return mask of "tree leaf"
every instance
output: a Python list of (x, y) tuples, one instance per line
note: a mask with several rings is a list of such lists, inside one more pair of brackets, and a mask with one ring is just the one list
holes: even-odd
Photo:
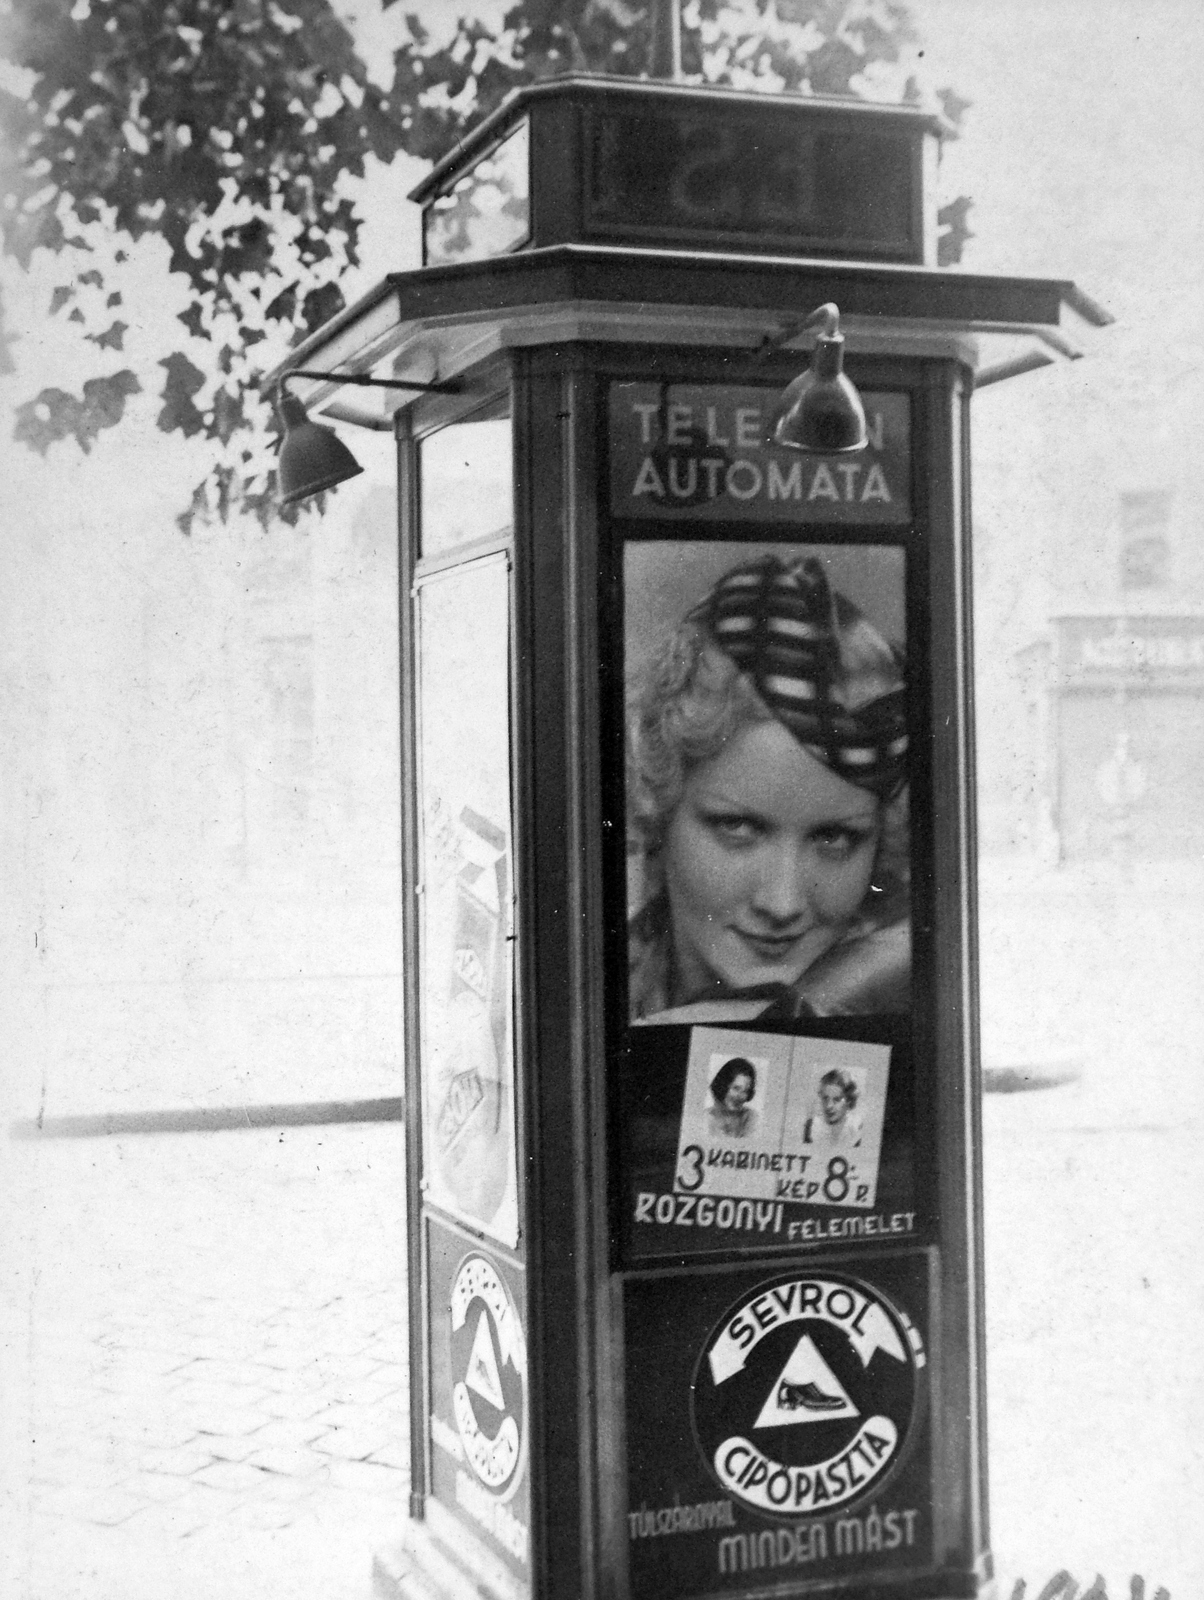
[(337, 284), (329, 283), (309, 292), (305, 297), (302, 307), (302, 317), (307, 331), (315, 330), (344, 308), (345, 300), (341, 290)]
[(100, 432), (117, 424), (122, 418), (127, 398), (142, 387), (132, 370), (124, 369), (107, 377), (92, 379), (84, 384), (81, 399), (59, 388), (47, 388), (32, 400), (17, 408), (13, 437), (44, 455), (51, 444), (73, 436), (86, 454)]
[(203, 324), (204, 308), (200, 300), (194, 300), (185, 312), (178, 314), (178, 319), (194, 337), (206, 339), (212, 338), (210, 334)]
[(28, 445), (40, 454), (45, 455), (51, 443), (75, 435), (81, 402), (61, 388), (45, 388), (31, 401), (17, 407), (13, 438)]
[(98, 334), (92, 334), (86, 335), (89, 341), (94, 343), (101, 348), (109, 348), (120, 351), (123, 349), (123, 342), (124, 334), (128, 328), (128, 324), (120, 320), (116, 320), (105, 332)]
[(141, 385), (132, 371), (126, 369), (109, 377), (87, 380), (83, 386), (85, 425), (91, 438), (101, 430), (115, 425), (123, 416), (126, 399), (141, 390)]
[(268, 318), (277, 321), (290, 322), (295, 318), (298, 295), (298, 285), (294, 282), (281, 291), (269, 304), (265, 309), (264, 315)]
[(162, 392), (164, 404), (157, 419), (157, 427), (163, 432), (180, 431), (187, 437), (192, 437), (204, 430), (204, 417), (191, 399), (205, 383), (205, 375), (182, 353), (176, 352), (158, 363), (168, 371)]
[(7, 375), (15, 371), (15, 364), (12, 358), (11, 347), (11, 338), (9, 334), (2, 301), (0, 301), (0, 375)]
[(937, 216), (938, 224), (937, 251), (938, 266), (949, 266), (961, 262), (966, 242), (975, 236), (968, 226), (969, 213), (974, 203), (970, 197), (960, 196), (939, 209)]
[(946, 87), (936, 90), (937, 97), (940, 102), (943, 114), (955, 126), (960, 126), (966, 111), (970, 109), (973, 103), (961, 96), (952, 88)]
[(214, 419), (211, 431), (224, 445), (228, 444), (230, 439), (245, 423), (244, 403), (240, 396), (225, 389), (218, 391), (214, 398), (213, 415)]

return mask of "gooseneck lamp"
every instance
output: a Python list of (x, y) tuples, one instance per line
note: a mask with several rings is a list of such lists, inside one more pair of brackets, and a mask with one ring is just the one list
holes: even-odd
[(286, 506), (302, 501), (358, 475), (363, 469), (332, 428), (312, 421), (302, 401), (285, 390), (282, 383), (277, 402), (277, 410), (284, 432), (277, 467), (281, 503)]
[(361, 374), (345, 374), (294, 369), (281, 379), (277, 389), (276, 409), (284, 431), (277, 467), (280, 502), (286, 506), (308, 499), (361, 473), (363, 469), (332, 428), (311, 420), (303, 402), (286, 390), (291, 378), (303, 377), (334, 380), (353, 385), (438, 393), (459, 393), (460, 385), (454, 382), (430, 383), (377, 379)]
[(844, 338), (839, 329), (839, 309), (834, 303), (826, 303), (813, 312), (802, 326), (821, 328), (808, 369), (793, 380), (781, 394), (770, 422), (770, 440), (777, 445), (811, 454), (826, 455), (852, 453), (867, 448), (868, 436), (864, 406), (855, 387), (843, 371)]

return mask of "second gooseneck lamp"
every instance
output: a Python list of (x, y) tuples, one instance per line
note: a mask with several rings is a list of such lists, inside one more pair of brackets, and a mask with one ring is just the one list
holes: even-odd
[(786, 387), (776, 404), (770, 422), (769, 443), (815, 455), (849, 454), (865, 449), (869, 440), (864, 406), (855, 387), (843, 371), (844, 337), (840, 332), (838, 307), (830, 302), (819, 307), (801, 326), (820, 329), (809, 367)]

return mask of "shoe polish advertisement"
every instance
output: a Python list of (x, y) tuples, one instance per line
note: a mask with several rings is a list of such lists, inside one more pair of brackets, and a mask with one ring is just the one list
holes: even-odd
[(531, 1571), (528, 1391), (529, 1378), (523, 1269), (503, 1255), (483, 1248), (466, 1232), (432, 1219), (429, 1225), (430, 1255), (429, 1347), (430, 1355), (429, 1472), (433, 1498), (484, 1548), (485, 1558), (502, 1564), (511, 1579), (526, 1579)]
[(838, 1579), (870, 1581), (876, 1576), (923, 1573), (934, 1568), (928, 1366), (932, 1301), (929, 1252), (912, 1250), (902, 1255), (862, 1258), (854, 1271), (817, 1262), (789, 1270), (667, 1274), (629, 1280), (625, 1288), (629, 1563), (632, 1593), (671, 1597)]

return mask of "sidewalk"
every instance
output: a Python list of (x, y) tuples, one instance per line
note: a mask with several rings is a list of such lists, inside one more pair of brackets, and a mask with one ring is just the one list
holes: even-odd
[(279, 1596), (294, 1600), (366, 1600), (373, 1551), (395, 1536), (405, 1512), (408, 1477), (402, 1129), (397, 1123), (10, 1144), (4, 1155), (33, 1232), (24, 1323), (28, 1501), (19, 1527), (14, 1596), (24, 1600), (166, 1600)]
[[(37, 1271), (28, 1284), (26, 1425), (30, 1503), (6, 1528), (19, 1557), (7, 1600), (370, 1600), (370, 1556), (396, 1539), (405, 1513), (407, 1417), (401, 1127), (394, 1123), (248, 1132), (88, 1139), (10, 1145), (5, 1154), (35, 1217)], [(1086, 1587), (1098, 1569), (1116, 1600), (1135, 1570), (1179, 1600), (1198, 1594), (1204, 1574), (1190, 1529), (1204, 1489), (1197, 1440), (1204, 1430), (1195, 1329), (1201, 1293), (1199, 1172), (1202, 1127), (1092, 1128), (1083, 1090), (1070, 1086), (1042, 1093), (988, 1097), (985, 1113), (991, 1472), (994, 1544), (1007, 1596), (1021, 1575), (1032, 1593), (1063, 1564)]]
[(987, 1096), (984, 1108), (988, 1422), (988, 1453), (992, 1545), (1001, 1580), (999, 1600), (1009, 1600), (1015, 1579), (1026, 1578), (1029, 1600), (1062, 1567), (1073, 1573), (1082, 1594), (1101, 1573), (1111, 1600), (1127, 1600), (1131, 1575), (1143, 1575), (1147, 1600), (1163, 1585), (1173, 1600), (1197, 1600), (1204, 1592), (1204, 1544), (1199, 1535), (1199, 1508), (1204, 1496), (1204, 1382), (1199, 1353), (1199, 1318), (1204, 1299), (1204, 1259), (1198, 1245), (1204, 1225), (1204, 1123), (1174, 1125), (1172, 1101), (1135, 1104), (1129, 1126), (1101, 1127), (1087, 1091), (1071, 1085), (1035, 1093)]
[[(0, 1338), (0, 1474), (8, 1472), (9, 1498), (0, 1497), (0, 1597), (40, 1600), (369, 1600), (371, 1555), (398, 1538), (408, 1494), (403, 1137), (397, 1122), (8, 1143), (0, 1151), (0, 1215), (29, 1229), (1, 1241), (8, 1313)], [(988, 1096), (984, 1105), (990, 1457), (993, 1541), (1008, 1598), (1014, 1578), (1026, 1577), (1031, 1595), (1062, 1565), (1085, 1587), (1099, 1570), (1116, 1600), (1135, 1571), (1181, 1600), (1204, 1593), (1204, 1566), (1193, 1526), (1204, 1492), (1204, 1396), (1197, 1345), (1204, 1286), (1204, 1119), (1194, 1114), (1204, 1074), (1195, 992), (1175, 994), (1159, 959), (1134, 972), (1153, 999), (1150, 1045), (1135, 1058), (1124, 1039), (1088, 1059), (1082, 1079), (1041, 1093)]]

